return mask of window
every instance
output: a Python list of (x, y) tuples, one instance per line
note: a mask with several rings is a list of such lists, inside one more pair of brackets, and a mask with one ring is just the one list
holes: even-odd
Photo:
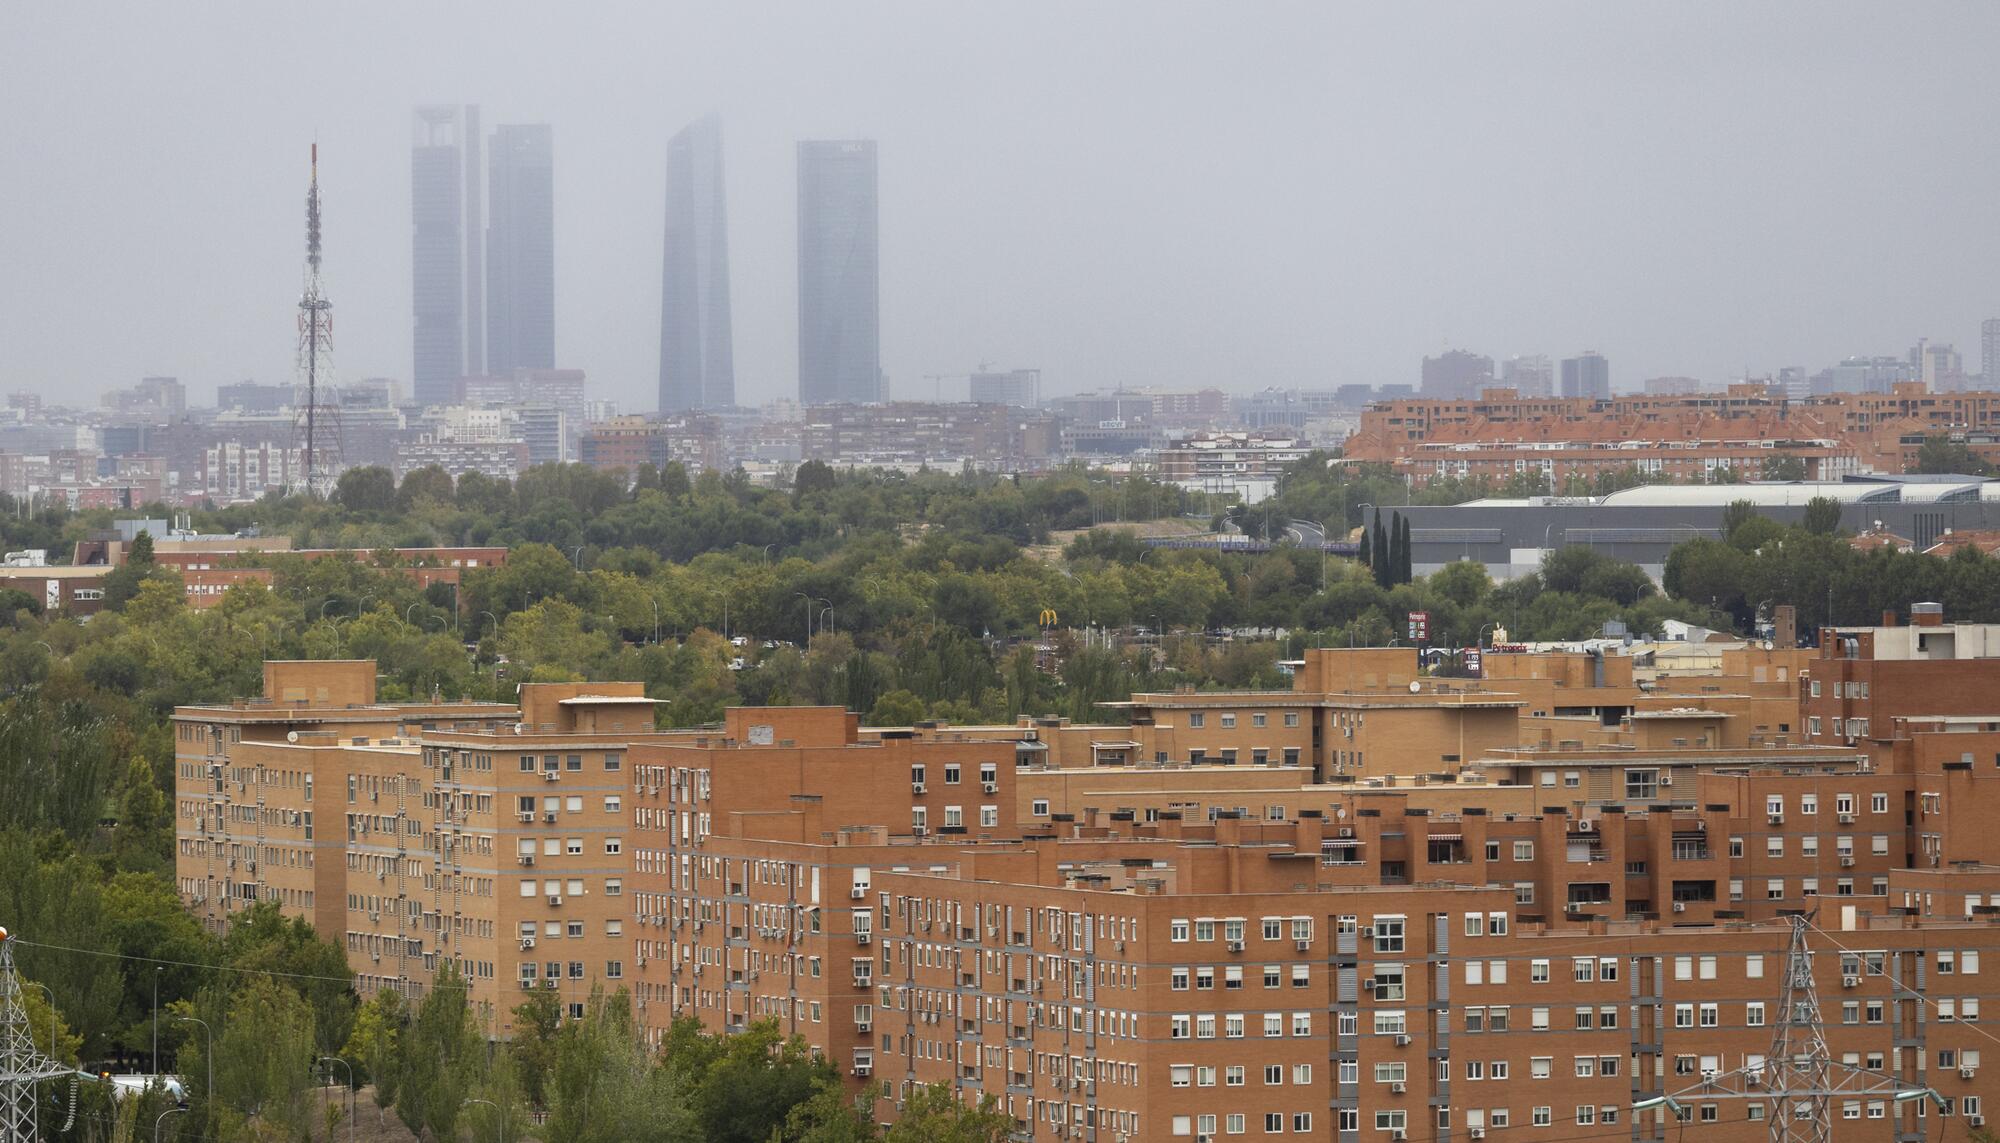
[(1884, 793), (1872, 793), (1871, 798), (1871, 813), (1882, 814), (1888, 812), (1888, 795)]
[(1286, 712), (1283, 717), (1283, 724), (1287, 727), (1296, 727), (1300, 725), (1300, 717), (1298, 712), (1294, 711), (1292, 712)]
[(1374, 919), (1373, 930), (1374, 951), (1378, 953), (1400, 953), (1404, 951), (1404, 932), (1405, 918), (1401, 916), (1379, 916)]
[(1245, 1067), (1241, 1065), (1235, 1065), (1225, 1068), (1225, 1083), (1229, 1086), (1244, 1086), (1246, 1081), (1246, 1074)]
[(1267, 727), (1267, 714), (1260, 712), (1252, 714), (1252, 726), (1256, 728)]
[[(1374, 1114), (1375, 1129), (1379, 1131), (1396, 1132), (1405, 1131), (1407, 1126), (1407, 1115), (1405, 1111), (1399, 1110), (1377, 1110)], [(1281, 1122), (1283, 1117), (1280, 1115), (1275, 1117)], [(1309, 1121), (1310, 1115), (1302, 1116)], [(1267, 1115), (1267, 1121), (1273, 1117)]]
[(1532, 1079), (1547, 1079), (1551, 1077), (1553, 1066), (1553, 1057), (1532, 1057), (1530, 1061), (1531, 1065), (1530, 1075)]
[(622, 797), (618, 795), (606, 795), (604, 799), (604, 813), (616, 814), (622, 812)]
[(1193, 1069), (1192, 1065), (1178, 1064), (1170, 1066), (1170, 1082), (1172, 1087), (1191, 1087)]
[(1190, 712), (1187, 717), (1189, 729), (1202, 729), (1205, 725), (1205, 713), (1201, 712)]
[(1047, 799), (1036, 799), (1031, 802), (1031, 816), (1044, 817), (1049, 816), (1050, 805)]
[(605, 840), (605, 854), (614, 855), (622, 853), (622, 838), (616, 837), (607, 837)]
[(1751, 1027), (1760, 1027), (1765, 1025), (1765, 1004), (1761, 1002), (1751, 1002), (1746, 1004), (1745, 1013), (1745, 1025)]
[(1220, 716), (1221, 727), (1225, 729), (1232, 729), (1236, 727), (1237, 721), (1237, 716), (1233, 713), (1222, 713)]
[(1625, 770), (1625, 797), (1629, 800), (1653, 800), (1659, 795), (1659, 771), (1655, 769), (1645, 769), (1633, 768)]
[(1513, 843), (1513, 859), (1517, 862), (1529, 862), (1534, 860), (1534, 842), (1530, 840), (1518, 840)]

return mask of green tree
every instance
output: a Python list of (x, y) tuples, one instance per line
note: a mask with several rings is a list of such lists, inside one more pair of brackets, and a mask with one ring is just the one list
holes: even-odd
[(1943, 434), (1925, 436), (1910, 471), (1923, 474), (1943, 474), (1984, 476), (1990, 473), (1990, 467), (1981, 460), (1966, 443)]
[(1807, 478), (1807, 467), (1803, 458), (1795, 454), (1787, 453), (1764, 458), (1761, 468), (1761, 479), (1768, 481), (1778, 481), (1789, 482), (1802, 481)]
[(1736, 532), (1758, 516), (1755, 504), (1749, 500), (1733, 500), (1725, 508), (1721, 529), (1725, 539), (1733, 538)]
[(1808, 532), (1820, 535), (1831, 535), (1839, 529), (1841, 517), (1841, 505), (1829, 497), (1814, 497), (1807, 503), (1801, 525)]
[(870, 726), (909, 726), (926, 717), (926, 707), (923, 701), (910, 691), (900, 689), (885, 693), (878, 700), (869, 713), (867, 721)]
[(820, 1087), (837, 1079), (831, 1065), (815, 1056), (802, 1037), (782, 1038), (775, 1019), (764, 1019), (729, 1037), (703, 1076), (695, 1097), (706, 1143), (764, 1143), (782, 1129), (793, 1108), (811, 1098)]
[(436, 1140), (451, 1139), (464, 1102), (479, 1075), (484, 1054), (468, 1000), (468, 985), (451, 960), (442, 960), (429, 991), (417, 1008), (416, 1019), (399, 1035), (398, 1045), (396, 1112), (411, 1132), (427, 1132)]
[(421, 506), (449, 506), (455, 502), (456, 489), (452, 476), (439, 465), (428, 465), (412, 470), (405, 475), (396, 492), (395, 505), (398, 511), (407, 513)]
[(524, 1098), (533, 1106), (546, 1108), (548, 1079), (555, 1066), (562, 1021), (561, 1005), (557, 992), (538, 988), (524, 1001), (513, 1009), (513, 1034), (508, 1046)]
[(393, 1105), (397, 1094), (399, 1043), (408, 1014), (400, 993), (390, 988), (380, 988), (358, 1010), (352, 1032), (339, 1054), (354, 1066), (358, 1078), (373, 1084), (373, 1098), (379, 1111)]
[(983, 1095), (976, 1106), (967, 1104), (944, 1085), (918, 1085), (909, 1094), (897, 1119), (884, 1136), (885, 1143), (1006, 1143), (1015, 1128), (1015, 1121), (1003, 1112), (992, 1095)]
[(314, 1013), (294, 991), (270, 979), (254, 975), (230, 997), (226, 1019), (216, 1031), (214, 1071), (217, 1102), (223, 1107), (239, 1114), (251, 1125), (265, 1123), (294, 1138), (303, 1137), (313, 1120), (309, 1106), (314, 1056)]
[(361, 466), (345, 470), (337, 480), (335, 494), (338, 501), (344, 508), (356, 512), (387, 512), (396, 505), (396, 487), (393, 475), (388, 469), (380, 466)]

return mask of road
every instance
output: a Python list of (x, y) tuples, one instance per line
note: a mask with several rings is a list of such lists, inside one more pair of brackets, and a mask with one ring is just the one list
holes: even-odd
[(1321, 547), (1326, 541), (1326, 536), (1320, 524), (1310, 521), (1293, 519), (1289, 522), (1286, 530), (1289, 537), (1302, 546), (1313, 547)]

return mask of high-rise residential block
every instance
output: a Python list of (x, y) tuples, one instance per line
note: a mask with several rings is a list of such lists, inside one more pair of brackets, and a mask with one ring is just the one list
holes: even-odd
[(1000, 404), (1022, 408), (1034, 408), (1040, 403), (1040, 369), (1017, 369), (1004, 372), (979, 371), (969, 376), (969, 402)]
[(874, 402), (884, 398), (879, 347), (878, 187), (876, 143), (865, 141), (806, 141), (798, 144), (798, 260), (800, 401), (807, 405)]
[(1425, 397), (1443, 399), (1476, 398), (1482, 390), (1491, 386), (1494, 378), (1494, 364), (1491, 357), (1454, 349), (1435, 357), (1427, 357), (1423, 360), (1421, 376), (1421, 392)]
[(552, 128), (546, 124), (497, 126), (488, 144), (489, 184), (486, 239), (487, 373), (507, 375), (518, 369), (551, 369), (555, 366), (553, 175)]
[(1577, 357), (1563, 359), (1561, 363), (1561, 389), (1559, 395), (1566, 398), (1580, 397), (1598, 400), (1609, 400), (1612, 394), (1608, 360), (1596, 351), (1587, 350)]
[(713, 114), (689, 124), (670, 141), (668, 154), (659, 390), (659, 408), (662, 413), (732, 407), (735, 403), (728, 242), (720, 122)]

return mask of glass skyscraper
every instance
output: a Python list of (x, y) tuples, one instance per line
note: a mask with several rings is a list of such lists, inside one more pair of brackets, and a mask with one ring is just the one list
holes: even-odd
[(671, 139), (668, 152), (659, 388), (659, 411), (669, 412), (730, 407), (735, 404), (729, 267), (720, 121), (711, 114), (692, 123)]
[(508, 376), (518, 369), (551, 369), (555, 365), (553, 191), (552, 127), (545, 125), (499, 125), (491, 137), (488, 155), (489, 187), (487, 200), (486, 291), (487, 372), (495, 376)]
[(872, 141), (806, 141), (798, 144), (798, 253), (800, 402), (805, 405), (873, 402), (884, 398), (879, 352), (878, 211), (876, 144)]
[(466, 254), (469, 241), (476, 246), (480, 237), (475, 229), (469, 236), (464, 225), (467, 180), (476, 181), (476, 168), (466, 166), (467, 121), (465, 110), (455, 106), (418, 107), (413, 116), (412, 164), (413, 276), (413, 396), (422, 404), (448, 404), (466, 370)]

